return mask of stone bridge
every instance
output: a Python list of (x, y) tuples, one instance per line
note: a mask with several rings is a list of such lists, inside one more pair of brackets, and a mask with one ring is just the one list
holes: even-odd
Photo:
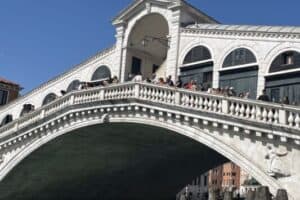
[(299, 129), (300, 123), (300, 109), (296, 107), (214, 95), (206, 93), (189, 91), (187, 90), (136, 82), (128, 82), (104, 87), (97, 87), (85, 90), (73, 91), (44, 106), (39, 107), (35, 111), (20, 117), (0, 128), (0, 149), (1, 153), (0, 180), (3, 180), (8, 173), (25, 158), (37, 149), (55, 138), (80, 128), (103, 123), (133, 123), (150, 125), (173, 131), (195, 140), (209, 147), (237, 164), (253, 176), (262, 184), (270, 187), (271, 192), (275, 193), (279, 188), (286, 188), (291, 199), (300, 199), (299, 190), (300, 186), (300, 133)]

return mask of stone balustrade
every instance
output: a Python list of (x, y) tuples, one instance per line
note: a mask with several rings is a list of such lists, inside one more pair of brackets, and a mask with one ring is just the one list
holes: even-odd
[[(298, 129), (300, 125), (300, 108), (296, 107), (243, 99), (227, 97), (209, 94), (204, 92), (198, 92), (175, 88), (144, 83), (129, 82), (120, 84), (110, 85), (106, 87), (99, 87), (86, 90), (75, 91), (66, 95), (61, 97), (48, 105), (42, 107), (0, 128), (0, 137), (2, 137), (15, 132), (18, 130), (36, 122), (41, 119), (68, 107), (74, 105), (113, 100), (126, 100), (135, 99), (151, 103), (152, 102), (171, 106), (175, 106), (186, 109), (190, 109), (196, 111), (206, 112), (230, 117), (247, 121), (252, 121), (258, 123), (293, 129)], [(287, 136), (283, 136), (283, 140), (289, 137)], [(297, 138), (297, 142), (299, 143), (300, 138)]]

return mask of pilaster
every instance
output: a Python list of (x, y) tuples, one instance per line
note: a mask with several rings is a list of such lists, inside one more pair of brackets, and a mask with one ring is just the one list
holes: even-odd
[(171, 26), (169, 31), (170, 41), (170, 46), (168, 51), (167, 62), (166, 76), (171, 75), (175, 81), (176, 78), (177, 80), (178, 70), (178, 60), (179, 54), (180, 34), (180, 27), (181, 11), (178, 9), (174, 10), (173, 10), (171, 22)]

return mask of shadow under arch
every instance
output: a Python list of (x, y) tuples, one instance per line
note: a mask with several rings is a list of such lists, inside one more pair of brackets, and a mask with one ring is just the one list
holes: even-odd
[[(183, 136), (168, 130), (153, 126), (130, 123), (115, 123), (113, 124), (107, 124), (93, 125), (72, 131), (65, 135), (60, 137), (41, 148), (27, 158), (17, 167), (0, 184), (9, 187), (9, 185), (15, 185), (15, 180), (22, 176), (25, 183), (31, 185), (39, 181), (39, 185), (37, 189), (28, 187), (36, 193), (34, 198), (51, 199), (57, 199), (58, 194), (62, 197), (68, 199), (82, 198), (87, 199), (151, 199), (155, 198), (162, 199), (172, 199), (184, 186), (209, 169), (217, 166), (227, 161), (226, 159), (214, 151), (195, 141)], [(13, 194), (6, 199), (15, 199), (18, 193), (23, 193), (22, 200), (30, 199), (28, 192), (17, 189), (16, 196)], [(95, 188), (86, 188), (87, 183), (93, 185), (97, 185), (98, 190), (97, 197), (90, 194), (94, 192)], [(88, 175), (78, 175), (77, 172), (81, 169), (85, 169), (81, 172)], [(86, 160), (90, 158), (97, 159), (98, 158), (104, 161)], [(73, 163), (79, 165), (73, 168), (68, 167)], [(0, 199), (8, 192), (4, 191), (0, 195)], [(95, 172), (94, 169), (99, 170), (103, 169), (106, 172)], [(94, 165), (101, 165), (101, 163), (108, 167), (91, 166)], [(61, 152), (62, 148), (67, 148), (64, 154)], [(40, 180), (41, 176), (46, 177), (46, 180)], [(97, 146), (96, 150), (89, 146)], [(68, 168), (63, 170), (58, 167), (64, 167)], [(39, 165), (37, 160), (42, 160)], [(22, 180), (17, 182), (22, 185)], [(77, 140), (77, 143), (69, 144)], [(19, 184), (16, 188), (22, 188)], [(126, 133), (124, 130), (131, 131)], [(46, 184), (47, 189), (43, 188)], [(76, 160), (71, 162), (72, 158)], [(92, 169), (88, 169), (90, 165)], [(66, 178), (70, 175), (70, 179)], [(56, 180), (55, 176), (59, 176)], [(118, 192), (114, 191), (118, 188)]]
[[(181, 135), (185, 136), (209, 147), (238, 165), (248, 172), (261, 183), (270, 187), (271, 191), (275, 192), (277, 189), (281, 188), (278, 182), (268, 176), (264, 171), (264, 170), (255, 165), (243, 155), (232, 147), (225, 144), (221, 141), (216, 140), (215, 138), (201, 130), (196, 130), (192, 127), (188, 128), (180, 126), (166, 126), (166, 124), (157, 120), (146, 119), (136, 118), (133, 117), (124, 119), (120, 118), (113, 118), (108, 121), (111, 123), (131, 123), (145, 125), (150, 125), (154, 127), (158, 127), (167, 130), (172, 131)], [(84, 121), (77, 124), (67, 127), (52, 134), (47, 135), (40, 140), (35, 141), (33, 144), (26, 146), (26, 148), (21, 151), (12, 158), (11, 158), (9, 162), (2, 166), (0, 170), (0, 180), (4, 179), (5, 176), (17, 165), (25, 158), (40, 147), (54, 139), (62, 135), (84, 127), (105, 123), (107, 123), (107, 120), (101, 119), (102, 120), (96, 119), (98, 120)]]

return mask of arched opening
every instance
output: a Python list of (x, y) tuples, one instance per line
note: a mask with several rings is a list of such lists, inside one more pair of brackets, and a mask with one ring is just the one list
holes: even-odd
[(183, 84), (184, 85), (190, 81), (192, 80), (197, 82), (197, 83), (202, 90), (207, 90), (212, 87), (213, 70), (213, 66), (214, 64), (212, 58), (211, 53), (207, 47), (201, 46), (197, 46), (190, 50), (187, 54), (184, 59), (183, 64), (180, 68), (180, 78)]
[(266, 89), (267, 93), (271, 98), (272, 102), (283, 103), (287, 103), (295, 105), (300, 105), (300, 53), (295, 51), (286, 51), (277, 56), (273, 61), (270, 66), (269, 75), (266, 76)]
[(57, 95), (53, 93), (51, 93), (47, 95), (44, 99), (42, 103), (42, 106), (46, 105), (52, 102), (57, 99)]
[(79, 80), (75, 80), (71, 82), (68, 87), (66, 92), (68, 93), (69, 92), (75, 91), (79, 89), (80, 83), (80, 81)]
[(105, 199), (141, 199), (145, 200), (162, 199), (173, 199), (178, 192), (188, 183), (198, 176), (210, 169), (224, 163), (228, 160), (205, 145), (176, 133), (165, 129), (150, 126), (134, 124), (105, 124), (82, 128), (60, 137), (50, 142), (26, 158), (0, 183), (0, 188), (10, 188), (9, 190), (1, 189), (0, 199), (7, 200), (16, 199), (21, 195), (23, 200), (30, 200), (34, 194), (36, 199), (50, 200), (55, 199), (86, 199), (90, 200)]
[(34, 105), (30, 104), (24, 104), (22, 110), (20, 114), (20, 118), (21, 117), (33, 111), (34, 111), (35, 107)]
[(13, 121), (13, 117), (10, 113), (9, 115), (7, 115), (3, 118), (0, 126), (2, 127), (3, 126), (7, 124), (8, 124)]
[(223, 63), (222, 68), (220, 71), (220, 88), (233, 87), (238, 96), (240, 94), (244, 94), (249, 93), (249, 98), (254, 99), (257, 97), (258, 68), (259, 68), (255, 55), (249, 49), (243, 48), (238, 48), (231, 52), (225, 59)]
[(140, 74), (145, 78), (150, 78), (154, 72), (159, 77), (166, 77), (166, 60), (169, 47), (168, 37), (169, 31), (168, 23), (162, 15), (158, 14), (150, 14), (145, 16), (137, 22), (131, 31), (130, 35), (128, 39), (126, 63), (125, 72), (125, 80), (128, 80), (135, 75)]
[(99, 81), (106, 80), (111, 78), (111, 72), (109, 68), (110, 67), (108, 67), (104, 65), (103, 65), (99, 67), (98, 67), (95, 72), (94, 72), (92, 76), (91, 81)]

